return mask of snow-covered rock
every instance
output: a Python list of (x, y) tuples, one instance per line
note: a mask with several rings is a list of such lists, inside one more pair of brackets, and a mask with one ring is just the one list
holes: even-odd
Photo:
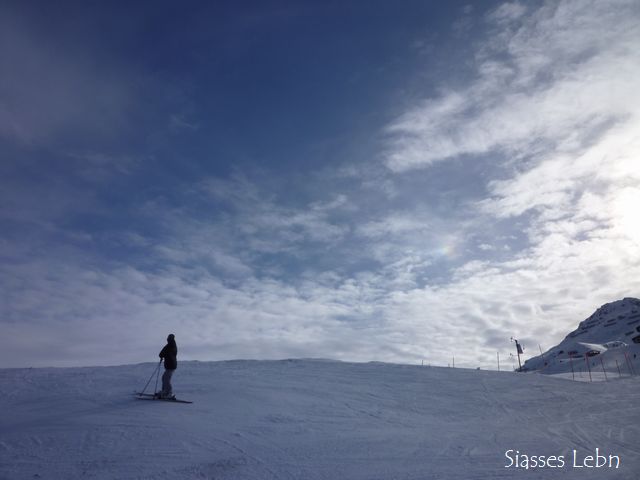
[(603, 305), (589, 317), (580, 323), (576, 329), (568, 334), (564, 340), (541, 355), (528, 359), (523, 366), (523, 371), (538, 371), (551, 374), (594, 369), (604, 372), (609, 370), (612, 375), (619, 375), (623, 372), (631, 374), (634, 370), (634, 363), (640, 361), (640, 300), (633, 298), (624, 299)]

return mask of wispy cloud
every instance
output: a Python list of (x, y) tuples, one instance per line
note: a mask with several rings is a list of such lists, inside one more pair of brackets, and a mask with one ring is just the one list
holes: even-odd
[(400, 117), (387, 128), (390, 138), (387, 164), (393, 171), (404, 171), (463, 155), (483, 154), (494, 150), (511, 157), (526, 158), (549, 149), (574, 153), (588, 145), (597, 134), (610, 125), (636, 115), (639, 95), (635, 86), (639, 62), (634, 48), (640, 37), (633, 2), (618, 2), (614, 7), (595, 2), (587, 8), (583, 2), (563, 2), (557, 6), (547, 5), (526, 16), (508, 14), (503, 6), (487, 18), (489, 23), (495, 22), (493, 35), (477, 49), (477, 77), (465, 88), (458, 90), (444, 90), (440, 96), (427, 99)]
[(470, 163), (477, 154), (492, 155), (503, 168), (500, 178), (487, 183), (489, 197), (477, 201), (478, 213), (489, 230), (499, 219), (508, 219), (525, 230), (530, 244), (514, 251), (511, 260), (472, 262), (457, 270), (452, 283), (437, 291), (429, 288), (417, 289), (395, 307), (408, 310), (407, 317), (417, 316), (416, 305), (423, 305), (456, 323), (451, 314), (464, 304), (456, 316), (461, 331), (475, 331), (472, 316), (483, 319), (485, 327), (509, 334), (527, 332), (528, 341), (547, 343), (560, 339), (574, 324), (603, 302), (638, 293), (640, 221), (632, 211), (640, 189), (638, 162), (640, 97), (635, 84), (639, 74), (640, 57), (632, 45), (640, 44), (639, 11), (633, 1), (610, 4), (575, 2), (554, 2), (534, 10), (528, 4), (506, 3), (486, 17), (493, 34), (477, 51), (477, 75), (464, 89), (443, 91), (439, 97), (427, 99), (392, 123), (387, 130), (391, 138), (386, 163), (392, 171), (402, 172), (462, 157)]

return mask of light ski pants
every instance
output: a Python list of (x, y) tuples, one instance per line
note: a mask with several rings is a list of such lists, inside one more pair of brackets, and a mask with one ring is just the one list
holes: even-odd
[(170, 369), (165, 369), (165, 371), (162, 377), (162, 393), (165, 397), (172, 394), (172, 389), (171, 380), (172, 376), (175, 371), (176, 370)]

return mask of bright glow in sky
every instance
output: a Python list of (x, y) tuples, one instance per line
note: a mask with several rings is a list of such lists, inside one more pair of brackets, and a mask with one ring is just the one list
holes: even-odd
[(530, 354), (551, 347), (602, 304), (628, 296), (640, 297), (640, 208), (640, 4), (636, 1), (578, 1), (540, 2), (320, 2), (193, 3), (188, 9), (173, 2), (143, 2), (136, 5), (31, 2), (0, 5), (0, 326), (7, 343), (0, 353), (1, 366), (120, 364), (154, 360), (168, 332), (176, 333), (182, 359), (319, 357), (435, 364), (493, 368), (497, 352), (508, 355), (511, 336), (521, 339)]

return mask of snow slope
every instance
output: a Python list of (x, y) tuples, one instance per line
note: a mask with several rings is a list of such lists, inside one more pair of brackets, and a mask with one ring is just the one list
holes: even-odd
[[(637, 479), (640, 471), (640, 377), (627, 377), (600, 383), (573, 382), (542, 375), (370, 363), (362, 364), (305, 360), (276, 361), (182, 362), (173, 380), (177, 396), (195, 401), (192, 405), (134, 399), (131, 393), (144, 385), (156, 366), (152, 364), (97, 368), (0, 370), (0, 479), (315, 479), (553, 479)], [(506, 468), (508, 449), (529, 455), (566, 457), (564, 468)], [(620, 468), (574, 468), (572, 452), (576, 448), (578, 463), (596, 450), (620, 456)]]
[[(528, 359), (523, 366), (526, 371), (536, 370), (550, 374), (574, 372), (588, 373), (589, 368), (603, 378), (607, 370), (610, 375), (617, 376), (621, 373), (627, 374), (635, 372), (640, 374), (640, 300), (635, 298), (624, 298), (624, 299), (603, 305), (590, 316), (579, 324), (578, 328), (571, 332), (557, 345), (541, 355)], [(599, 352), (595, 355), (584, 357), (589, 352)]]

